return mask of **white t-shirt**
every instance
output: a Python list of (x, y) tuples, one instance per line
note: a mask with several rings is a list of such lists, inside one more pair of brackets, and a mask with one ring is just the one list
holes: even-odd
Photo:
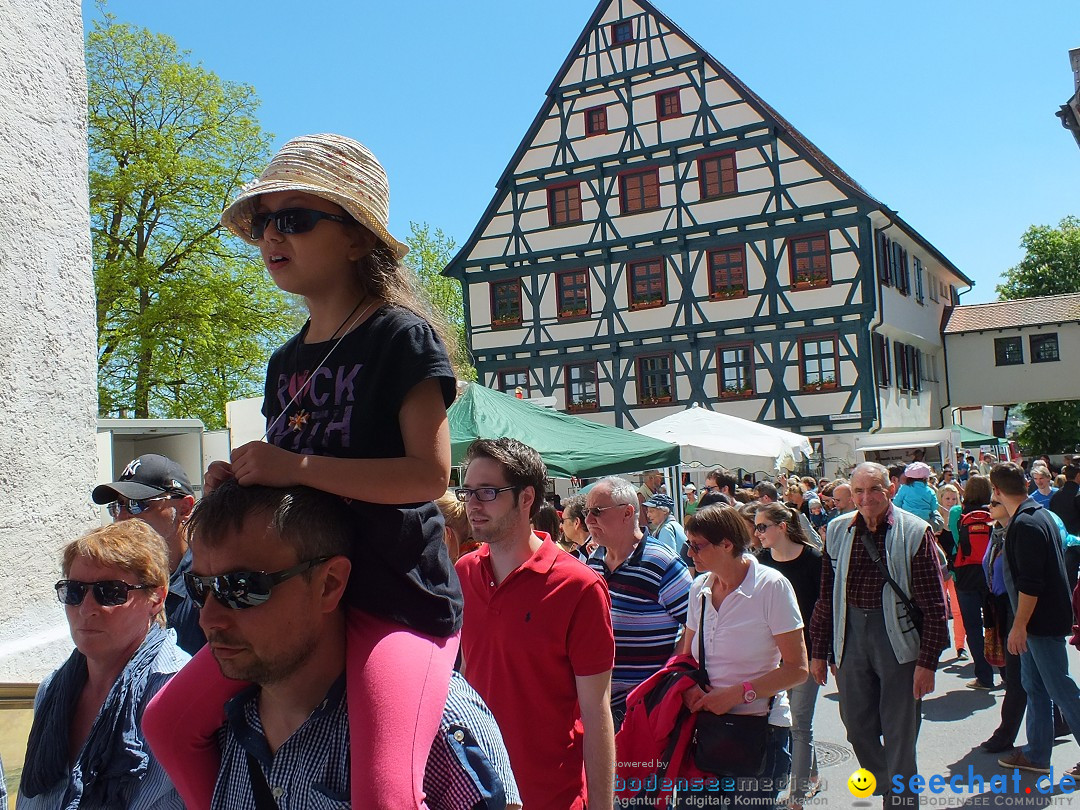
[[(724, 688), (754, 680), (776, 669), (782, 660), (774, 636), (803, 628), (803, 622), (792, 586), (786, 578), (776, 570), (760, 564), (748, 554), (750, 565), (744, 581), (723, 600), (718, 611), (712, 607), (711, 594), (714, 575), (706, 572), (695, 579), (689, 594), (687, 626), (695, 632), (693, 654), (698, 658), (703, 642), (706, 666), (711, 686)], [(791, 727), (791, 716), (786, 692), (776, 695), (769, 717), (770, 725)], [(749, 704), (738, 704), (729, 711), (735, 714), (764, 714), (768, 709), (768, 698), (760, 698)], [(703, 592), (705, 596), (705, 619), (703, 636), (698, 636)]]

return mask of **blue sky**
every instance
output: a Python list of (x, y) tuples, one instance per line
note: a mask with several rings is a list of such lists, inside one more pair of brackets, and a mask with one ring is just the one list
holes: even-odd
[[(993, 301), (1000, 274), (1021, 259), (1020, 237), (1030, 224), (1055, 224), (1067, 214), (1080, 215), (1080, 148), (1053, 114), (1074, 90), (1067, 49), (1080, 46), (1080, 3), (1075, 0), (981, 0), (912, 0), (890, 5), (851, 1), (657, 0), (657, 8), (752, 88), (878, 199), (895, 210), (977, 283), (962, 303)], [(410, 221), (427, 222), (464, 243), (491, 198), (495, 183), (545, 98), (544, 93), (596, 5), (589, 0), (491, 0), (384, 2), (361, 0), (237, 3), (214, 0), (110, 0), (107, 9), (119, 19), (172, 36), (194, 59), (226, 79), (253, 85), (262, 101), (260, 120), (278, 145), (298, 134), (335, 130), (368, 144), (387, 169), (391, 183), (391, 232), (406, 237)], [(83, 1), (86, 28), (101, 15), (93, 2)]]

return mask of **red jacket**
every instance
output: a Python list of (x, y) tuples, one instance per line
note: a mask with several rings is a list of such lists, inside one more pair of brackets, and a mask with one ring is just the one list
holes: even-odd
[(691, 655), (674, 656), (663, 668), (631, 691), (627, 699), (627, 709), (623, 724), (616, 738), (616, 763), (615, 797), (624, 801), (646, 797), (652, 798), (656, 808), (666, 808), (677, 779), (708, 778), (694, 764), (690, 749), (696, 717), (683, 705), (683, 692), (698, 684), (695, 675), (699, 666)]

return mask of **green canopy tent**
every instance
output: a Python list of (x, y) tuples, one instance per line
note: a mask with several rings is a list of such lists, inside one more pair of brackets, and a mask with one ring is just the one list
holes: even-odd
[(985, 445), (1006, 445), (1007, 441), (999, 437), (982, 433), (961, 425), (953, 425), (952, 430), (960, 435), (960, 446), (964, 448), (970, 448), (979, 447)]
[(627, 472), (679, 466), (681, 449), (676, 445), (545, 408), (471, 382), (448, 410), (452, 447), (452, 463), (461, 464), (470, 444), (477, 438), (515, 438), (537, 450), (547, 466), (549, 475), (560, 477), (596, 477)]

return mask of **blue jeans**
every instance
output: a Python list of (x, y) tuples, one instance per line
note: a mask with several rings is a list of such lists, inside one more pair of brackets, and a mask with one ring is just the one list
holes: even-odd
[(1028, 744), (1022, 749), (1025, 756), (1038, 766), (1049, 767), (1054, 736), (1053, 704), (1057, 706), (1075, 735), (1080, 735), (1080, 690), (1069, 674), (1069, 667), (1064, 637), (1028, 635), (1027, 640), (1028, 650), (1021, 655), (1021, 679), (1028, 698), (1026, 716), (1026, 729)]
[[(766, 761), (763, 773), (757, 778), (715, 777), (719, 784), (707, 784), (703, 787), (694, 786), (685, 790), (680, 790), (673, 808), (726, 807), (752, 806), (757, 807), (769, 807), (768, 799), (775, 801), (781, 790), (786, 788), (791, 767), (791, 729), (770, 725), (766, 747)], [(694, 799), (693, 803), (686, 802), (690, 797)]]
[(811, 676), (804, 682), (788, 690), (788, 695), (792, 717), (791, 737), (792, 757), (791, 771), (793, 795), (804, 795), (810, 792), (810, 780), (818, 775), (816, 756), (813, 744), (813, 721), (819, 685)]
[(981, 683), (988, 686), (992, 686), (994, 682), (994, 675), (992, 666), (986, 661), (984, 653), (984, 633), (983, 608), (985, 596), (982, 592), (961, 590), (957, 589), (957, 596), (960, 610), (967, 638), (967, 645), (973, 661), (976, 679)]

